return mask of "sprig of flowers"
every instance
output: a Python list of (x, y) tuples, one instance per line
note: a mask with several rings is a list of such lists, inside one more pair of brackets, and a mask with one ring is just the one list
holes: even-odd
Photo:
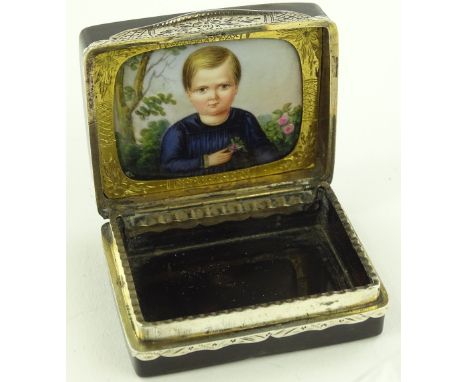
[(278, 124), (280, 125), (281, 129), (285, 135), (289, 135), (293, 133), (295, 128), (294, 124), (290, 123), (288, 123), (289, 121), (289, 114), (286, 112), (281, 115), (281, 116), (278, 120)]
[(234, 152), (240, 151), (247, 152), (247, 150), (245, 146), (245, 144), (240, 137), (235, 137), (230, 139), (230, 144), (228, 147), (229, 151)]
[(290, 151), (297, 141), (300, 131), (300, 127), (302, 110), (302, 106), (298, 105), (293, 107), (291, 103), (285, 103), (282, 107), (275, 110), (270, 114), (260, 115), (258, 118), (260, 124), (268, 139), (277, 147), (280, 152), (285, 153)]

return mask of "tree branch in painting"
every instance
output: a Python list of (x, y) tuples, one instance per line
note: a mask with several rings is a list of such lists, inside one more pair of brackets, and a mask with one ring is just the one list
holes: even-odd
[[(149, 94), (154, 78), (164, 78), (164, 71), (173, 63), (174, 59), (186, 47), (174, 47), (159, 53), (159, 57), (150, 64), (151, 59), (154, 52), (147, 52), (130, 58), (120, 69), (117, 75), (115, 89), (115, 101), (117, 124), (116, 134), (119, 156), (123, 170), (128, 176), (139, 178), (153, 176), (159, 172), (158, 154), (160, 138), (169, 124), (167, 120), (148, 121), (148, 127), (141, 130), (141, 139), (137, 141), (132, 120), (138, 116), (141, 120), (146, 120), (151, 116), (156, 116), (164, 117), (166, 114), (164, 106), (170, 104), (175, 105), (176, 101), (171, 93), (152, 92), (155, 94)], [(135, 72), (132, 85), (125, 85), (125, 79), (128, 71)]]

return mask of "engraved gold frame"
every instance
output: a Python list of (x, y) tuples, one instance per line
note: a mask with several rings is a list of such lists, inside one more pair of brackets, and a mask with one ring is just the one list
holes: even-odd
[[(330, 180), (333, 166), (333, 147), (334, 125), (330, 122), (327, 141), (325, 165), (317, 166), (317, 161), (322, 160), (324, 149), (318, 139), (320, 84), (317, 65), (321, 65), (322, 43), (322, 27), (328, 30), (329, 61), (335, 64), (337, 55), (337, 34), (335, 25), (326, 19), (263, 25), (262, 30), (236, 32), (206, 37), (184, 36), (169, 39), (161, 37), (128, 41), (124, 40), (108, 40), (89, 47), (85, 53), (85, 77), (90, 135), (93, 152), (93, 161), (97, 200), (100, 211), (105, 210), (109, 204), (115, 205), (123, 201), (175, 198), (182, 195), (199, 194), (248, 186), (264, 185), (286, 180), (289, 181), (309, 177), (316, 171), (318, 180)], [(247, 39), (279, 39), (292, 44), (298, 53), (302, 74), (303, 111), (300, 137), (293, 151), (285, 157), (275, 162), (218, 174), (163, 180), (137, 180), (127, 177), (121, 169), (117, 152), (113, 112), (115, 84), (117, 73), (122, 64), (131, 57), (146, 52), (177, 46), (222, 41), (244, 40)], [(336, 114), (336, 66), (328, 64), (326, 70), (330, 69), (329, 113), (328, 120), (333, 121)]]

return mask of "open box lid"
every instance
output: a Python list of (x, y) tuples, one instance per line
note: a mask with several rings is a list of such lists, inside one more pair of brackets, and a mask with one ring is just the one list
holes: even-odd
[[(113, 212), (128, 213), (153, 204), (163, 204), (170, 200), (187, 197), (206, 199), (217, 193), (236, 192), (240, 190), (256, 193), (263, 188), (281, 187), (286, 184), (331, 182), (334, 162), (338, 51), (336, 27), (315, 4), (298, 4), (262, 5), (122, 22), (86, 28), (80, 36), (84, 56), (83, 65), (89, 133), (98, 213), (107, 218)], [(196, 108), (192, 99), (181, 84), (182, 65), (191, 53), (205, 46), (220, 46), (232, 51), (239, 59), (243, 77), (236, 89), (249, 94), (250, 104), (245, 97), (239, 108), (234, 100), (227, 121), (216, 125), (217, 134), (198, 113), (187, 116), (187, 97)], [(198, 167), (184, 172), (168, 169), (168, 159), (188, 141), (196, 143), (203, 154), (196, 161)], [(215, 142), (222, 136), (232, 155), (227, 164), (210, 168), (207, 154), (214, 152)], [(154, 78), (162, 78), (164, 73), (171, 77), (160, 91), (154, 89)], [(192, 159), (194, 147), (184, 148), (183, 155)], [(299, 98), (296, 103), (284, 101), (284, 95)], [(264, 159), (267, 145), (275, 153)], [(225, 136), (225, 131), (232, 132), (234, 124), (237, 130), (234, 136)], [(204, 135), (210, 129), (210, 138)], [(271, 112), (265, 113), (267, 106)]]

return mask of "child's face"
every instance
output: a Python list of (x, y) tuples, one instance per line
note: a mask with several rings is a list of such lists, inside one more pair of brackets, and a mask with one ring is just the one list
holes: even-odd
[(226, 60), (223, 64), (215, 68), (207, 69), (201, 69), (196, 72), (192, 80), (191, 87), (187, 94), (192, 104), (200, 115), (209, 116), (214, 116), (223, 115), (229, 112), (235, 97), (238, 89), (235, 83), (234, 78), (229, 60)]

